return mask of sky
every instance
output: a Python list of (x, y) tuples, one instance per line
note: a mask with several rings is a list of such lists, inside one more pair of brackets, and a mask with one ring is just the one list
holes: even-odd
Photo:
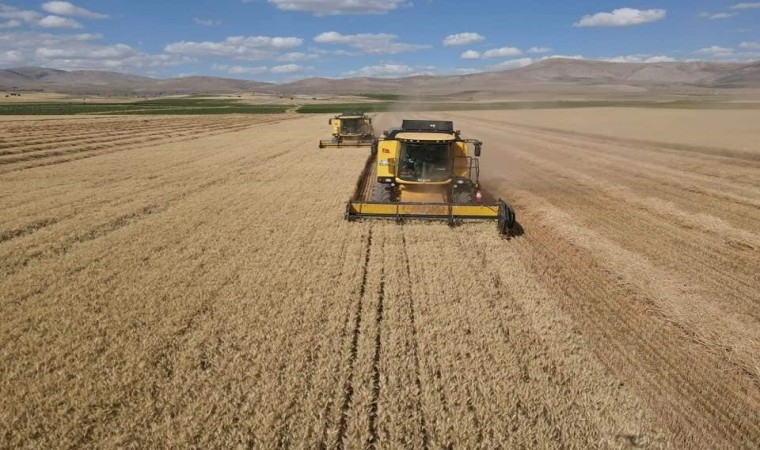
[(205, 75), (275, 82), (285, 82), (312, 77), (342, 78), (359, 76), (390, 77), (465, 74), (522, 67), (545, 58), (566, 57), (626, 62), (713, 60), (718, 61), (748, 61), (760, 59), (760, 2), (709, 0), (578, 0), (247, 0), (120, 0), (18, 1), (0, 0), (0, 68), (35, 66), (67, 70), (82, 69), (108, 70), (164, 78), (194, 75)]

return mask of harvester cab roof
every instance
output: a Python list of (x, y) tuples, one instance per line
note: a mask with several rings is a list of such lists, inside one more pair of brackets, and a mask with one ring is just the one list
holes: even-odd
[(363, 118), (367, 118), (367, 117), (364, 113), (360, 112), (344, 112), (336, 116), (336, 118), (343, 119), (351, 119), (355, 118), (358, 119)]
[(385, 139), (393, 139), (412, 141), (443, 141), (447, 142), (459, 139), (458, 133), (453, 129), (453, 122), (447, 121), (410, 120), (403, 120), (401, 127), (388, 130), (385, 134)]

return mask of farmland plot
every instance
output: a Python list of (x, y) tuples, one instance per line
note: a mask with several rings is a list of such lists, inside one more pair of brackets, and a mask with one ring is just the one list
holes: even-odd
[[(18, 132), (4, 133), (3, 150), (12, 161), (0, 166), (0, 417), (0, 438), (7, 447), (149, 446), (358, 448), (520, 447), (621, 448), (750, 447), (760, 439), (758, 376), (758, 224), (757, 160), (667, 147), (642, 147), (626, 142), (535, 128), (486, 113), (448, 113), (468, 135), (485, 140), (483, 179), (491, 192), (515, 203), (524, 233), (509, 240), (498, 237), (493, 223), (467, 224), (453, 229), (442, 223), (343, 222), (343, 202), (350, 197), (367, 156), (367, 149), (317, 149), (315, 143), (328, 132), (322, 117), (292, 116), (68, 119), (0, 122)], [(20, 159), (26, 151), (47, 153), (56, 138), (70, 153)], [(104, 121), (115, 145), (102, 138), (91, 151), (77, 139), (95, 139)], [(377, 121), (395, 123), (402, 117), (389, 113)]]

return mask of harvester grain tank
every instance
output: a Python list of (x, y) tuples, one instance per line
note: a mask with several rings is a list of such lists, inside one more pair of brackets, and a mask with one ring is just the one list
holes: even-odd
[(475, 139), (463, 139), (450, 121), (404, 120), (401, 127), (383, 133), (383, 137), (377, 140), (372, 147), (373, 158), (365, 171), (365, 179), (354, 198), (346, 204), (346, 218), (350, 220), (362, 218), (419, 219), (447, 220), (451, 224), (464, 220), (496, 220), (501, 233), (508, 234), (515, 224), (515, 211), (504, 200), (486, 201), (479, 182), (479, 159), (482, 149), (482, 142)]
[(320, 140), (318, 148), (351, 146), (358, 147), (371, 146), (375, 138), (372, 123), (372, 119), (362, 112), (345, 112), (329, 119), (329, 125), (333, 127), (332, 138), (328, 140)]

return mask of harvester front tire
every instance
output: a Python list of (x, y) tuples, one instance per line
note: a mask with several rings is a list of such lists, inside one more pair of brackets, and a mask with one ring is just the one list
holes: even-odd
[(380, 203), (389, 203), (393, 202), (394, 195), (393, 194), (393, 187), (386, 184), (376, 182), (373, 187), (372, 194), (372, 201)]
[(462, 190), (460, 191), (454, 191), (452, 200), (456, 204), (474, 204), (474, 196), (472, 191), (468, 190)]

